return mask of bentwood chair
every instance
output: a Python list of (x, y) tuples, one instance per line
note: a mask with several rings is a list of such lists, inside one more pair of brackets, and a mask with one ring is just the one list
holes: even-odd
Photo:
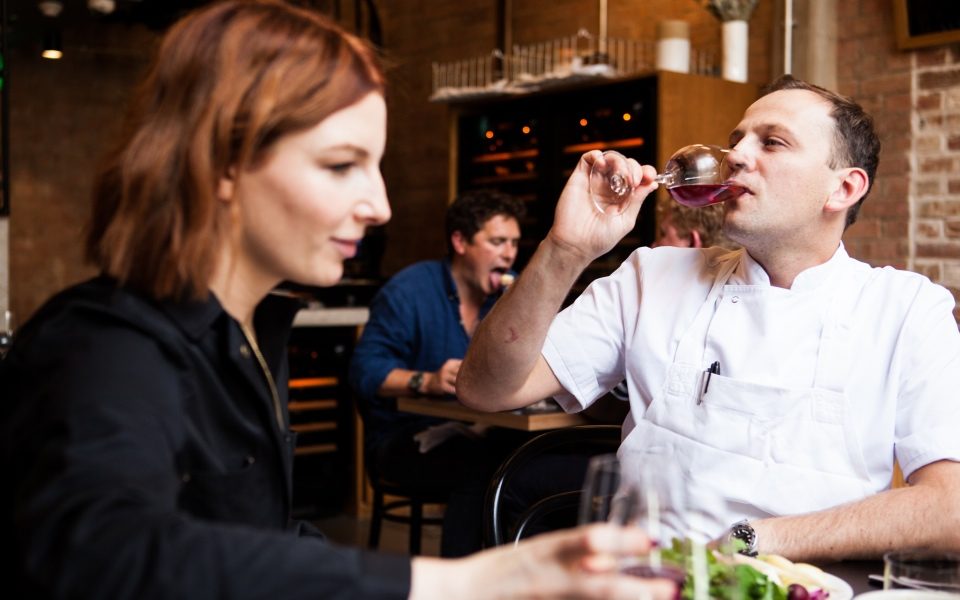
[[(392, 477), (380, 469), (374, 453), (367, 445), (363, 444), (363, 465), (372, 493), (372, 502), (370, 523), (368, 535), (368, 549), (378, 550), (383, 520), (405, 524), (409, 526), (408, 551), (411, 556), (421, 554), (422, 525), (442, 525), (442, 517), (424, 516), (424, 505), (445, 505), (449, 496), (449, 489), (445, 486), (433, 486)], [(364, 438), (369, 440), (368, 425), (370, 419), (368, 406), (362, 399), (356, 398), (356, 407), (361, 421)]]
[[(409, 528), (409, 552), (410, 556), (419, 555), (421, 551), (422, 526), (425, 524), (442, 525), (442, 518), (424, 516), (424, 505), (438, 505), (445, 504), (450, 490), (443, 489), (417, 488), (405, 482), (392, 480), (378, 471), (375, 460), (368, 456), (365, 461), (366, 468), (373, 494), (373, 500), (368, 541), (368, 548), (378, 549), (381, 529), (383, 520), (407, 524)], [(388, 495), (390, 500), (386, 501)]]
[(486, 493), (484, 521), (484, 539), (487, 547), (512, 543), (538, 533), (574, 526), (577, 522), (580, 495), (588, 461), (595, 455), (616, 452), (620, 443), (621, 429), (619, 425), (585, 425), (548, 431), (530, 440), (514, 452), (501, 466), (492, 478)]

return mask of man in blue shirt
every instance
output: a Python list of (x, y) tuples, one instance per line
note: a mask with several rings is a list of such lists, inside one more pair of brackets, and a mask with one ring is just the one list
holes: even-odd
[(460, 364), (475, 328), (503, 292), (516, 257), (524, 208), (522, 202), (499, 192), (480, 191), (463, 194), (449, 206), (446, 217), (447, 258), (420, 262), (401, 270), (385, 284), (371, 303), (369, 320), (352, 356), (350, 382), (363, 404), (366, 456), (382, 474), (424, 488), (449, 490), (450, 496), (445, 513), (441, 552), (445, 556), (462, 556), (480, 548), (483, 491), (491, 473), (519, 442), (518, 436), (503, 430), (457, 433), (432, 447), (427, 438), (442, 439), (437, 429), (429, 436), (418, 435), (443, 420), (397, 412), (395, 398), (406, 395), (452, 396)]

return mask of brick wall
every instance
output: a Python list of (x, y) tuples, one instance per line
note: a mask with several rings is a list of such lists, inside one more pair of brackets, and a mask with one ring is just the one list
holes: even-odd
[(65, 59), (58, 61), (44, 60), (29, 46), (16, 47), (10, 58), (11, 111), (10, 120), (11, 180), (10, 255), (9, 259), (10, 305), (21, 322), (53, 293), (94, 273), (83, 261), (82, 232), (90, 210), (90, 188), (98, 158), (106, 152), (118, 132), (132, 83), (138, 79), (156, 36), (142, 28), (112, 23), (64, 31)]
[(838, 22), (848, 24), (841, 29), (837, 52), (838, 61), (837, 72), (839, 92), (852, 97), (874, 116), (883, 146), (881, 161), (873, 188), (862, 208), (858, 222), (845, 234), (845, 242), (851, 255), (875, 265), (892, 265), (899, 268), (907, 268), (909, 253), (909, 206), (908, 202), (911, 138), (910, 118), (911, 104), (910, 86), (911, 76), (911, 53), (899, 52), (895, 47), (891, 9), (887, 0), (852, 0), (838, 3)]
[(915, 53), (912, 63), (913, 79), (913, 109), (911, 117), (914, 158), (911, 162), (910, 202), (912, 215), (913, 267), (951, 289), (955, 297), (960, 297), (960, 44), (950, 47), (934, 48)]
[(881, 162), (874, 188), (864, 205), (860, 220), (844, 236), (851, 254), (874, 265), (891, 265), (920, 272), (951, 289), (956, 297), (960, 296), (960, 136), (960, 52), (960, 46), (927, 48), (911, 51), (898, 51), (894, 39), (891, 8), (888, 0), (853, 0), (838, 3), (838, 21), (849, 25), (842, 28), (837, 50), (839, 91), (853, 97), (874, 115), (883, 143)]

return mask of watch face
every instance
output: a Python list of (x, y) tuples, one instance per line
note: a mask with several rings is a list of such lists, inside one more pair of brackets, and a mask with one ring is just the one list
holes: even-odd
[(415, 392), (419, 392), (420, 388), (422, 384), (424, 374), (421, 372), (417, 372), (413, 374), (408, 382), (408, 388)]
[(746, 547), (741, 553), (748, 555), (755, 555), (757, 543), (756, 534), (755, 530), (746, 522), (740, 522), (731, 527), (730, 536), (735, 539), (742, 541)]

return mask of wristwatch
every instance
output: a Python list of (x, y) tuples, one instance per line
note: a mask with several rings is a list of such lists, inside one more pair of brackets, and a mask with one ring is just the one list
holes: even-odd
[(421, 389), (423, 382), (424, 376), (424, 372), (418, 371), (412, 375), (408, 381), (407, 386), (414, 394), (418, 395), (421, 393)]
[(756, 532), (746, 519), (742, 519), (731, 526), (727, 536), (729, 541), (735, 540), (739, 540), (743, 543), (745, 547), (739, 550), (740, 553), (749, 556), (757, 556), (758, 542)]

